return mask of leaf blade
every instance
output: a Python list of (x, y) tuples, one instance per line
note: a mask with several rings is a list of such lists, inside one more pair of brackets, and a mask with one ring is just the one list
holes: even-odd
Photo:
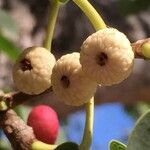
[(20, 52), (20, 49), (19, 48), (15, 46), (15, 44), (0, 34), (0, 52), (3, 52), (9, 56), (12, 61), (15, 61), (18, 56)]
[(137, 122), (134, 129), (133, 130), (130, 136), (129, 137), (127, 146), (127, 150), (149, 150), (150, 148), (150, 110), (148, 110), (145, 114), (140, 117)]
[(111, 140), (113, 141), (110, 141), (109, 149), (112, 150), (126, 150), (126, 145), (125, 145), (122, 143), (116, 140)]

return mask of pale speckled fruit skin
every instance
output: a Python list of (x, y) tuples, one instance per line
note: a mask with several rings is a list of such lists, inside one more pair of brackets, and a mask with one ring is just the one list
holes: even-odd
[[(132, 48), (129, 41), (125, 35), (117, 30), (117, 29), (110, 28), (106, 28), (98, 31), (87, 38), (84, 42), (81, 47), (80, 58), (80, 62), (82, 66), (83, 71), (89, 76), (89, 78), (104, 86), (111, 86), (111, 85), (120, 83), (128, 77), (132, 71), (134, 62), (134, 54), (132, 50)], [(108, 57), (107, 63), (103, 66), (98, 65), (95, 58), (99, 53), (104, 52)]]
[[(76, 52), (70, 54), (68, 54), (61, 57), (57, 62), (53, 69), (52, 74), (52, 84), (54, 92), (58, 97), (60, 101), (64, 102), (65, 104), (75, 106), (79, 106), (89, 101), (94, 94), (96, 90), (97, 84), (89, 79), (84, 73), (82, 70), (81, 64), (80, 64), (79, 60), (80, 54)], [(61, 82), (61, 78), (64, 74), (65, 75), (69, 78), (70, 84), (68, 88), (65, 88), (63, 87)]]
[[(54, 55), (51, 53), (46, 49), (42, 47), (32, 47), (25, 49), (18, 59), (14, 65), (13, 70), (13, 79), (16, 86), (21, 92), (25, 93), (30, 95), (39, 94), (43, 92), (50, 87), (51, 87), (51, 79), (52, 69), (54, 66), (56, 62)], [(22, 71), (21, 67), (20, 66), (20, 61), (24, 59), (24, 58), (30, 61), (31, 63), (32, 69), (30, 70)]]

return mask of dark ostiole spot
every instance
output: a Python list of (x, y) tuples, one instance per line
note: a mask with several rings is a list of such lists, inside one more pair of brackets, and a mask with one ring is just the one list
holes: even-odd
[(20, 63), (22, 71), (31, 70), (32, 70), (31, 62), (27, 59), (25, 58), (21, 61), (20, 62)]
[(70, 84), (69, 78), (67, 76), (63, 75), (61, 78), (61, 82), (63, 87), (66, 88), (68, 88)]
[(103, 66), (107, 63), (108, 57), (106, 53), (102, 52), (100, 54), (96, 56), (96, 61), (98, 65)]

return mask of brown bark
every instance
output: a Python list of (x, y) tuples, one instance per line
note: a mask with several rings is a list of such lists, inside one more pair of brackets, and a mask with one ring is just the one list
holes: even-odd
[(30, 146), (36, 139), (36, 138), (31, 127), (27, 126), (22, 119), (18, 117), (16, 113), (11, 109), (8, 110), (3, 112), (0, 112), (0, 126), (4, 131), (11, 144), (13, 149), (16, 150), (29, 150)]
[(3, 95), (0, 95), (0, 100), (3, 101), (1, 100), (5, 101), (8, 107), (9, 108), (13, 108), (18, 105), (22, 104), (27, 101), (33, 99), (31, 98), (36, 98), (36, 97), (44, 95), (48, 93), (52, 92), (52, 88), (49, 88), (49, 89), (42, 93), (38, 95), (31, 95), (25, 94), (21, 92), (16, 92)]

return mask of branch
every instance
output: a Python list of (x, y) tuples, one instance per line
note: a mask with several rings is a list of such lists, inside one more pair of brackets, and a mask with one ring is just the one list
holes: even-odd
[[(38, 95), (28, 95), (21, 92), (19, 92), (11, 93), (3, 95), (0, 92), (0, 101), (1, 101), (5, 102), (6, 103), (2, 103), (0, 102), (0, 106), (0, 110), (3, 110), (3, 108), (1, 108), (1, 107), (5, 107), (6, 108), (5, 110), (10, 108), (14, 108), (14, 107), (23, 103), (39, 96), (43, 96), (51, 92), (52, 92), (52, 87), (50, 88), (44, 92)], [(147, 59), (143, 54), (142, 52), (142, 48), (143, 44), (148, 43), (150, 43), (150, 38), (148, 38), (146, 39), (138, 40), (138, 41), (131, 44), (132, 47), (135, 54), (135, 58)], [(1, 106), (2, 105), (4, 106)]]
[(36, 141), (38, 141), (37, 140), (33, 132), (33, 129), (25, 124), (23, 120), (17, 116), (17, 115), (12, 109), (8, 109), (10, 110), (0, 112), (0, 126), (4, 131), (11, 144), (13, 149), (16, 150), (29, 150), (32, 143)]
[(138, 41), (131, 44), (133, 50), (135, 54), (135, 58), (138, 58), (145, 59), (147, 58), (143, 55), (142, 50), (142, 46), (146, 43), (150, 43), (150, 38), (145, 39), (139, 40)]
[(38, 95), (31, 95), (25, 94), (21, 92), (17, 92), (6, 94), (0, 95), (0, 100), (1, 102), (5, 102), (6, 106), (7, 104), (7, 109), (12, 108), (13, 108), (18, 105), (25, 103), (26, 101), (30, 101), (30, 100), (39, 96), (45, 95), (46, 94), (52, 92), (52, 88), (49, 88), (49, 89), (42, 93)]

